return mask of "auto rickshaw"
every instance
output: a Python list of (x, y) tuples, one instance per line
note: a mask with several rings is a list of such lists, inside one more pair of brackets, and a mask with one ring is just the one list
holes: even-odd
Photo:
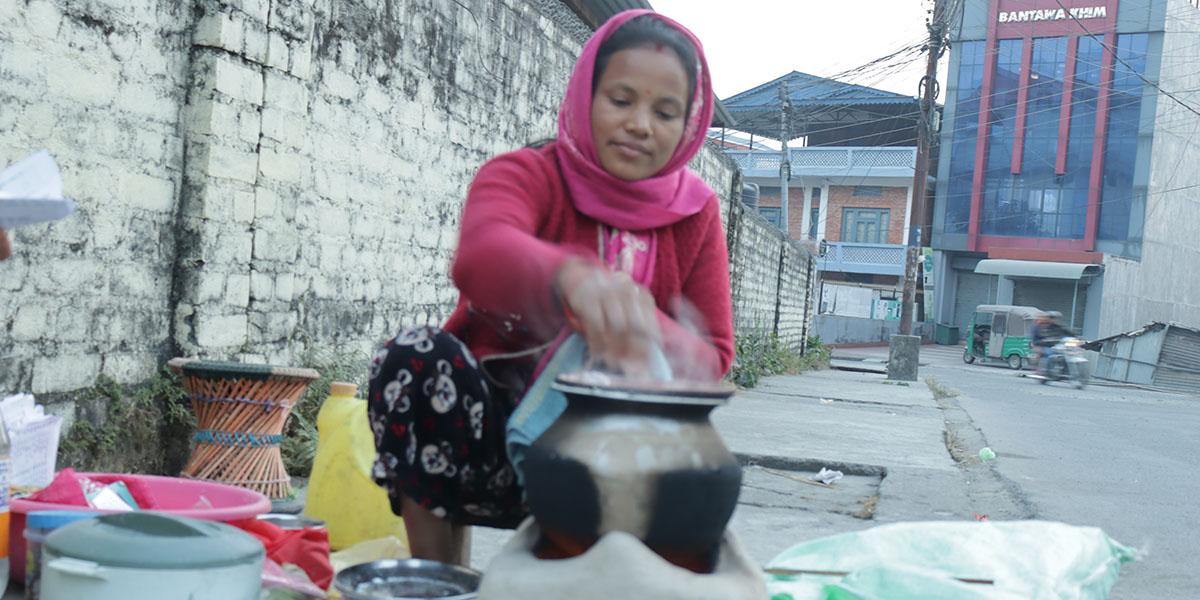
[(1019, 370), (1028, 362), (1036, 360), (1034, 351), (1031, 346), (1033, 326), (1045, 315), (1039, 308), (1025, 306), (996, 305), (978, 305), (974, 313), (967, 334), (963, 357), (964, 362), (968, 364), (974, 363), (976, 359), (985, 360), (1005, 360), (1012, 369)]

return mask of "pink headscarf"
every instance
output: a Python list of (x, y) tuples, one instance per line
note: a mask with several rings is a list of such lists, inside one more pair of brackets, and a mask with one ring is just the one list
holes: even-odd
[[(713, 113), (714, 101), (709, 72), (701, 44), (691, 32), (676, 22), (651, 10), (626, 10), (614, 16), (592, 35), (576, 63), (559, 114), (559, 128), (556, 149), (567, 187), (578, 210), (604, 224), (632, 231), (648, 230), (672, 224), (699, 212), (714, 194), (713, 190), (686, 166), (703, 145)], [(698, 71), (691, 107), (680, 143), (666, 165), (654, 176), (640, 181), (624, 181), (610, 174), (600, 165), (591, 131), (592, 80), (597, 54), (602, 43), (622, 24), (641, 15), (653, 15), (684, 34), (691, 41), (697, 56)]]

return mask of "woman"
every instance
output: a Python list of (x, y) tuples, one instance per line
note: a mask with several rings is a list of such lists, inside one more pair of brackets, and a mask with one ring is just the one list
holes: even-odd
[(420, 328), (400, 334), (375, 356), (370, 367), (369, 411), (378, 449), (374, 477), (389, 493), (394, 511), (404, 517), (414, 557), (466, 563), (464, 524), (514, 528), (527, 513), (504, 449), (504, 426), (536, 370), (564, 331), (579, 331), (594, 358), (626, 372), (639, 372), (655, 346), (663, 348), (676, 373), (716, 380), (728, 370), (734, 356), (727, 253), (716, 194), (685, 166), (703, 144), (715, 101), (699, 42), (683, 27), (650, 11), (627, 11), (615, 16), (592, 36), (576, 65), (560, 110), (558, 138), (551, 143), (499, 156), (481, 167), (469, 191), (451, 275), (461, 294), (457, 308), (442, 329)]

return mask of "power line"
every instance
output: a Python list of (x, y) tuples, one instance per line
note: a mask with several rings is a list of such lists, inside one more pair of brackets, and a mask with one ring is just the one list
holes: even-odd
[[(1081, 98), (1075, 95), (1070, 103), (1062, 103), (1062, 92), (1056, 92), (1060, 97), (1057, 104), (1040, 110), (1026, 112), (1025, 117), (1051, 112), (1059, 112), (1066, 108), (1082, 105), (1087, 105), (1092, 108), (1091, 113), (1095, 114), (1098, 110), (1098, 105), (1101, 99), (1123, 96), (1131, 98), (1124, 103), (1113, 103), (1109, 104), (1110, 118), (1113, 111), (1130, 106), (1141, 105), (1144, 100), (1153, 100), (1145, 97), (1147, 89), (1119, 89), (1119, 80), (1111, 82), (1105, 95), (1098, 94), (1101, 88), (1100, 84), (1087, 82), (1074, 78), (1077, 91), (1090, 90), (1096, 92), (1094, 96)], [(1130, 79), (1129, 74), (1136, 75), (1145, 85), (1169, 97), (1181, 106), (1196, 115), (1200, 115), (1195, 109), (1158, 85), (1148, 80), (1142, 72), (1132, 66), (1109, 45), (1099, 39), (1080, 23), (1091, 39), (1108, 52), (1129, 72), (1125, 77)], [(1015, 120), (1016, 115), (1006, 116), (980, 124), (978, 120), (966, 121), (966, 117), (978, 116), (986, 111), (978, 110), (974, 112), (959, 113), (955, 117), (955, 122), (967, 121), (962, 125), (942, 134), (949, 136), (952, 141), (957, 134), (973, 127), (978, 128)], [(1042, 215), (1073, 215), (1079, 211), (1051, 212), (1026, 210), (1006, 215), (1002, 215), (989, 219), (978, 219), (974, 221), (983, 223), (996, 222), (1012, 219), (1025, 219)], [(1124, 202), (1140, 197), (1147, 197), (1200, 187), (1200, 184), (1150, 192), (1137, 192), (1127, 197), (1113, 198), (1100, 201), (1098, 205), (1106, 205), (1117, 202)], [(1187, 48), (1174, 48), (1160, 52), (1137, 52), (1141, 60), (1148, 60), (1152, 57), (1164, 58)], [(1018, 86), (993, 92), (988, 96), (993, 97), (1003, 94), (1009, 94), (1038, 86), (1053, 85), (1042, 81), (1024, 86)], [(829, 131), (849, 127), (860, 127), (865, 124), (890, 120), (896, 118), (890, 116), (822, 130)], [(1103, 69), (1105, 64), (1076, 58), (1077, 72), (1080, 65)], [(1165, 127), (1168, 123), (1158, 120), (1155, 124), (1155, 133), (1169, 134), (1171, 130)], [(1012, 110), (1016, 105), (1010, 106), (990, 107), (988, 111), (1001, 110)], [(985, 56), (988, 60), (996, 53), (998, 49), (988, 48)], [(832, 216), (832, 211), (827, 211), (826, 218), (819, 220), (818, 224), (825, 224)], [(1040, 155), (1031, 155), (1027, 153), (1027, 156), (1033, 156), (1047, 165), (1052, 164)], [(950, 223), (946, 225), (957, 225), (968, 224), (973, 222), (969, 220)], [(1169, 179), (1168, 186), (1178, 171), (1179, 163)], [(888, 133), (910, 129), (909, 126), (883, 133)], [(845, 183), (850, 176), (842, 175), (841, 183)], [(831, 198), (825, 198), (821, 201), (827, 206)], [(1160, 203), (1153, 206), (1151, 214), (1162, 204)], [(1058, 86), (1062, 86), (1066, 79), (1061, 77)], [(1200, 121), (1189, 119), (1195, 125), (1200, 125)], [(955, 5), (961, 5), (961, 0), (955, 0)], [(1078, 22), (1078, 18), (1072, 15), (1073, 19)], [(1092, 135), (1102, 135), (1098, 131)], [(947, 199), (954, 195), (946, 194)], [(961, 104), (962, 99), (954, 104)], [(1110, 125), (1116, 121), (1110, 120)], [(1021, 135), (1028, 135), (1028, 131)], [(1061, 56), (1063, 52), (1056, 53)]]
[[(893, 116), (878, 117), (841, 126), (820, 129), (821, 134), (843, 129), (859, 127), (873, 123), (882, 122), (903, 117)], [(996, 91), (984, 96), (980, 95), (979, 100), (986, 98), (994, 98), (1000, 95), (1013, 93), (1039, 86), (1047, 85), (1045, 81)], [(1098, 90), (1100, 85), (1079, 80), (1075, 78), (1075, 90), (1080, 91), (1089, 89)], [(1077, 67), (1076, 74), (1081, 71), (1077, 66), (1082, 65), (1099, 69), (1104, 69), (1104, 64), (1077, 58), (1076, 63)], [(827, 109), (820, 109), (810, 114), (809, 118), (819, 117), (842, 108), (843, 107), (831, 107)], [(1169, 54), (1165, 52), (1144, 52), (1139, 54), (1139, 59), (1148, 59), (1152, 57), (1164, 57)], [(971, 113), (960, 113), (955, 115), (955, 123), (966, 117), (978, 116), (982, 110)], [(1096, 102), (1095, 97), (1081, 100), (1075, 99), (1069, 104), (1073, 106), (1085, 103)], [(986, 48), (985, 53), (985, 60), (990, 60), (998, 51), (994, 48)], [(1144, 81), (1145, 79), (1143, 75), (1126, 62), (1122, 61), (1123, 65)], [(880, 132), (875, 132), (870, 135), (883, 135), (903, 131), (906, 127)], [(882, 67), (897, 69), (912, 63), (912, 60), (907, 63)], [(884, 58), (895, 56), (901, 53), (903, 49), (871, 62), (878, 62)], [(1174, 50), (1178, 52), (1191, 47), (1200, 46), (1200, 42)], [(811, 100), (826, 100), (833, 99), (832, 96), (811, 98)], [(1102, 48), (1109, 48), (1104, 42), (1093, 38)], [(802, 86), (796, 89), (804, 89), (823, 83), (818, 82), (807, 86)], [(974, 123), (968, 123), (965, 127), (974, 126)], [(1037, 114), (1041, 111), (1027, 113), (1031, 115)], [(1152, 87), (1157, 90), (1162, 89), (1157, 86)], [(962, 128), (960, 127), (953, 130), (956, 132)], [(979, 41), (966, 43), (983, 43)], [(1064, 53), (1056, 53), (1062, 57)], [(1114, 93), (1110, 86), (1110, 94)], [(838, 77), (838, 75), (834, 75), (829, 78)], [(1117, 90), (1115, 93), (1124, 93)], [(845, 72), (850, 73), (853, 69)], [(990, 109), (995, 110), (996, 106)]]
[[(1029, 211), (994, 217), (953, 221), (947, 221), (943, 223), (943, 228), (948, 225), (966, 226), (972, 223), (986, 224), (1041, 215), (1051, 215), (1074, 214), (1070, 212), (1060, 212), (1050, 213)], [(1148, 191), (1143, 194), (1132, 194), (1100, 201), (1096, 204), (1100, 206), (1134, 200), (1140, 197), (1153, 197), (1186, 190), (1200, 188), (1200, 183), (1167, 189), (1157, 190), (1152, 192)], [(826, 224), (830, 220), (833, 207), (829, 207), (831, 210), (827, 210), (826, 218), (820, 220), (819, 224)], [(821, 200), (823, 204), (828, 201), (824, 196)], [(844, 206), (840, 208), (856, 208)], [(1175, 172), (1179, 170), (1177, 164)], [(938, 223), (934, 223), (935, 228)]]
[[(976, 118), (985, 111), (976, 110), (971, 112), (956, 112), (954, 116), (955, 128), (941, 132), (943, 136), (948, 134), (952, 135), (978, 125)], [(1075, 79), (1073, 99), (1067, 106), (1076, 106), (1095, 103), (1099, 100), (1100, 96), (1089, 98), (1080, 98), (1081, 92), (1092, 91), (1098, 92), (1101, 87), (1097, 84)], [(903, 118), (903, 116), (885, 116), (877, 118), (865, 120), (832, 127), (825, 127), (818, 130), (822, 134)], [(993, 98), (1006, 94), (1018, 93), (1025, 89), (1047, 84), (1044, 82), (999, 90), (985, 96), (981, 94), (978, 99), (964, 100), (960, 99), (953, 104), (960, 104), (964, 102), (980, 102), (985, 98)], [(905, 131), (912, 126), (906, 126), (885, 131), (871, 132), (871, 136), (885, 135)], [(1027, 116), (1061, 110), (1062, 103), (1055, 107), (1027, 112)], [(1113, 85), (1109, 89), (1108, 98), (1118, 94), (1129, 94), (1132, 90), (1115, 90)], [(820, 116), (839, 109), (843, 107), (833, 107), (815, 112), (810, 118)], [(1118, 105), (1126, 106), (1143, 100), (1139, 99)], [(1003, 107), (990, 106), (989, 111), (1001, 110)], [(1000, 120), (989, 121), (986, 125), (1002, 122)], [(1184, 78), (1200, 73), (1200, 72), (1185, 74)], [(1079, 61), (1094, 66), (1097, 64), (1087, 61)], [(1159, 53), (1147, 53), (1143, 56), (1151, 56)], [(1164, 124), (1160, 122), (1156, 127), (1157, 129)], [(886, 145), (898, 145), (894, 143)]]

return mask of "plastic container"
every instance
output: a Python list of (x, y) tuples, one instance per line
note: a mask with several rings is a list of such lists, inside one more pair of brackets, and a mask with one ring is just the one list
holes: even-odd
[[(147, 475), (121, 475), (142, 482), (155, 497), (157, 504), (154, 511), (205, 520), (225, 522), (250, 518), (270, 511), (272, 502), (264, 495), (255, 491), (223, 484), (179, 478)], [(23, 583), (25, 575), (25, 540), (23, 534), (26, 524), (26, 514), (37, 511), (81, 510), (87, 507), (38, 502), (25, 499), (17, 499), (12, 502), (12, 526), (7, 535), (12, 553), (10, 577)], [(93, 478), (113, 475), (102, 473), (77, 473), (81, 476)], [(109, 513), (114, 511), (95, 511), (101, 513)]]
[(935, 343), (942, 345), (956, 345), (959, 340), (959, 328), (956, 326), (940, 323), (935, 324)]
[[(11, 541), (13, 532), (24, 528), (16, 529), (12, 517), (10, 486), (12, 473), (11, 447), (6, 425), (0, 415), (0, 582), (4, 583), (0, 590), (0, 596), (4, 592), (8, 583), (12, 561), (10, 557), (15, 545)], [(21, 562), (23, 568), (23, 544), (21, 544)]]
[(64, 526), (46, 537), (43, 553), (42, 593), (49, 600), (249, 600), (259, 596), (265, 548), (257, 538), (226, 524), (146, 511), (135, 511), (101, 516)]
[(331, 549), (340, 550), (368, 540), (392, 536), (407, 543), (407, 534), (402, 519), (392, 512), (390, 501), (385, 491), (375, 483), (371, 475), (376, 453), (374, 438), (368, 419), (366, 401), (356, 398), (357, 385), (335, 381), (317, 417), (319, 439), (307, 492), (304, 514), (326, 522)]
[(81, 511), (64, 510), (60, 511), (38, 511), (30, 513), (26, 516), (26, 525), (23, 536), (26, 542), (25, 561), (25, 592), (24, 599), (29, 600), (37, 600), (40, 596), (40, 579), (42, 547), (47, 535), (58, 528), (80, 520), (96, 517), (102, 513), (91, 511)]

